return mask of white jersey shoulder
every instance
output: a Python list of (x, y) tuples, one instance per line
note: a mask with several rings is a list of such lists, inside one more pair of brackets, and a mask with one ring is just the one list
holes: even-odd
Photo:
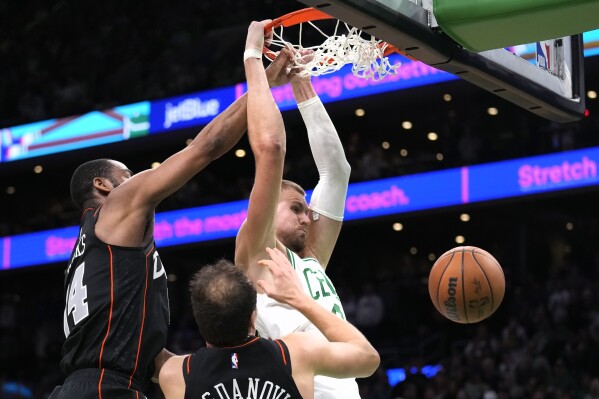
[[(270, 298), (264, 294), (257, 294), (257, 312), (256, 329), (261, 337), (276, 339), (281, 338), (293, 332), (304, 331), (318, 331), (314, 325), (299, 312), (288, 305), (282, 304)], [(287, 256), (299, 277), (305, 292), (326, 309), (345, 319), (343, 308), (333, 284), (318, 261), (313, 258), (301, 258), (295, 253), (287, 249)], [(358, 387), (354, 379), (338, 379), (321, 376), (315, 376), (315, 399), (360, 399)]]

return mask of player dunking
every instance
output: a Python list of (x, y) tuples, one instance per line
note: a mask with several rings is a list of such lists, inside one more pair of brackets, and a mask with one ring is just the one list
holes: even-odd
[[(307, 128), (310, 145), (319, 173), (320, 178), (311, 198), (310, 208), (306, 203), (304, 190), (297, 184), (282, 179), (286, 143), (285, 130), (281, 114), (265, 82), (261, 53), (264, 37), (257, 32), (249, 32), (246, 44), (245, 64), (248, 87), (248, 133), (256, 164), (255, 182), (249, 200), (248, 215), (236, 238), (235, 263), (243, 269), (254, 283), (261, 279), (269, 281), (270, 277), (258, 264), (259, 260), (266, 257), (265, 247), (275, 247), (286, 253), (299, 276), (306, 291), (324, 308), (340, 317), (345, 318), (342, 305), (333, 285), (325, 271), (340, 232), (343, 216), (350, 171), (342, 146), (332, 122), (313, 88), (309, 78), (291, 77), (292, 89)], [(292, 332), (312, 330), (314, 326), (300, 313), (268, 297), (257, 287), (259, 293), (257, 302), (258, 316), (256, 327), (260, 336), (271, 338), (280, 338)], [(317, 399), (328, 398), (359, 399), (358, 387), (354, 379), (335, 379), (327, 377), (317, 377), (315, 383), (315, 395)]]
[[(247, 128), (247, 96), (243, 95), (207, 125), (186, 148), (169, 157), (159, 167), (133, 175), (123, 163), (107, 159), (100, 159), (84, 163), (75, 170), (71, 182), (71, 197), (82, 212), (79, 236), (66, 271), (64, 325), (65, 339), (61, 368), (67, 375), (65, 383), (54, 390), (49, 398), (140, 398), (147, 389), (151, 378), (171, 354), (164, 349), (169, 321), (169, 310), (166, 273), (154, 244), (154, 215), (156, 206), (214, 160), (229, 150), (240, 138)], [(278, 85), (285, 74), (286, 57), (280, 57), (267, 71), (270, 85)]]
[(314, 395), (314, 378), (317, 374), (341, 377), (368, 377), (375, 371), (380, 362), (378, 354), (363, 335), (353, 326), (320, 306), (304, 292), (299, 279), (283, 252), (268, 248), (271, 259), (260, 262), (267, 267), (274, 277), (271, 283), (259, 280), (258, 284), (272, 298), (297, 309), (319, 329), (326, 339), (304, 332), (297, 332), (276, 340), (255, 337), (254, 322), (256, 318), (256, 291), (242, 270), (225, 260), (203, 268), (193, 276), (190, 285), (192, 308), (198, 327), (208, 346), (191, 355), (172, 357), (165, 364), (160, 373), (160, 384), (167, 399), (200, 398), (208, 399), (225, 398), (249, 398), (312, 399)]

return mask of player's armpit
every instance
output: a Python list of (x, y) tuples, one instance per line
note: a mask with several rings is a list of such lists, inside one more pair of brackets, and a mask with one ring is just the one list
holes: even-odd
[(168, 359), (161, 368), (159, 375), (159, 383), (162, 391), (166, 399), (183, 399), (185, 395), (185, 383), (182, 371), (183, 362), (184, 362), (187, 356), (173, 356)]
[(172, 357), (176, 356), (175, 354), (163, 348), (161, 352), (156, 356), (154, 360), (155, 364), (155, 374), (153, 378), (156, 377), (156, 380), (157, 379), (161, 369), (166, 362)]

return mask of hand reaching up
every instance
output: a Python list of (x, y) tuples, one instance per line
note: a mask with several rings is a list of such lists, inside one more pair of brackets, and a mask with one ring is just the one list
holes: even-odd
[(277, 56), (267, 68), (266, 73), (269, 85), (269, 87), (275, 87), (284, 85), (290, 82), (290, 78), (289, 71), (292, 64), (293, 54), (291, 50), (287, 48), (283, 48), (277, 55)]

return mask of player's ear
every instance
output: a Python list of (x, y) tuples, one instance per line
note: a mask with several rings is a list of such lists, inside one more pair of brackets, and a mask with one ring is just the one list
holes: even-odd
[(108, 185), (107, 179), (98, 177), (93, 178), (93, 185), (96, 189), (101, 191), (105, 193), (109, 193), (112, 189), (112, 187)]

